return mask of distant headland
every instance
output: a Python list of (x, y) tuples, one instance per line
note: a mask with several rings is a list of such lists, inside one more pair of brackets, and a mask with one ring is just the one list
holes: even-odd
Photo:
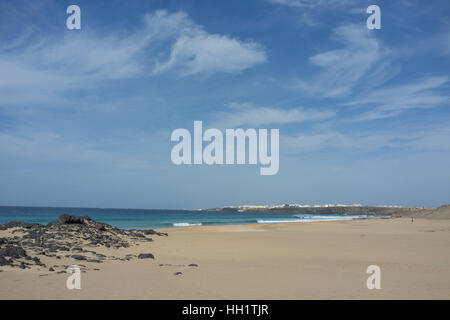
[(448, 215), (450, 211), (450, 205), (444, 205), (438, 208), (430, 207), (414, 207), (387, 205), (370, 206), (359, 204), (350, 204), (352, 205), (340, 204), (310, 205), (292, 204), (284, 204), (271, 206), (267, 205), (250, 205), (228, 206), (220, 208), (216, 208), (200, 209), (200, 211), (213, 212), (221, 212), (225, 211), (236, 212), (251, 212), (288, 213), (319, 214), (339, 214), (358, 215), (362, 214), (380, 216), (390, 216), (394, 217), (409, 216), (433, 216)]

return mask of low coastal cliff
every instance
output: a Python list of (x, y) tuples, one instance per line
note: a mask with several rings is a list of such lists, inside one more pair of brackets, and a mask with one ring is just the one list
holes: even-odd
[(421, 217), (431, 217), (435, 218), (438, 216), (446, 219), (450, 214), (450, 205), (445, 205), (438, 208), (399, 207), (365, 206), (335, 206), (319, 207), (315, 206), (307, 207), (306, 206), (302, 207), (286, 205), (284, 206), (270, 207), (266, 208), (256, 207), (229, 207), (205, 209), (201, 211), (212, 212), (256, 212), (279, 213), (287, 213), (291, 214), (295, 213), (302, 214), (337, 214), (360, 215), (364, 214), (367, 215), (400, 217), (404, 216)]

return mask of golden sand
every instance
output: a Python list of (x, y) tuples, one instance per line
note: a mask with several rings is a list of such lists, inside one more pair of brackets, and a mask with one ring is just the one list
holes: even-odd
[[(55, 264), (59, 266), (78, 263), (86, 266), (86, 272), (81, 274), (81, 290), (68, 290), (65, 283), (69, 274), (52, 272), (45, 268), (21, 270), (16, 268), (0, 267), (0, 299), (7, 299), (450, 299), (450, 220), (415, 218), (413, 223), (410, 218), (363, 220), (238, 226), (194, 227), (162, 230), (169, 233), (169, 237), (156, 237), (154, 242), (141, 243), (130, 248), (97, 250), (106, 255), (124, 256), (128, 254), (153, 253), (157, 259), (133, 259), (129, 261), (106, 261), (100, 264), (76, 261), (70, 258), (44, 258), (40, 259), (49, 266)], [(381, 289), (368, 290), (366, 284), (367, 276), (366, 269), (369, 265), (378, 265), (381, 269)]]

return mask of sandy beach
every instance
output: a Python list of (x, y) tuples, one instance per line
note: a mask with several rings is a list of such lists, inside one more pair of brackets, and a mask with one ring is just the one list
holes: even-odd
[[(137, 255), (142, 252), (150, 252), (155, 255), (155, 259), (139, 259), (106, 261), (102, 263), (82, 262), (69, 258), (42, 257), (41, 261), (48, 265), (79, 264), (85, 270), (81, 275), (81, 290), (67, 290), (66, 285), (67, 273), (50, 272), (45, 268), (18, 269), (7, 266), (0, 267), (0, 299), (7, 299), (450, 299), (450, 220), (415, 218), (413, 223), (409, 217), (404, 218), (281, 224), (208, 227), (195, 227), (161, 230), (168, 233), (168, 237), (158, 237), (152, 242), (142, 242), (128, 248), (105, 248), (100, 252), (107, 256), (112, 254), (116, 256)], [(381, 268), (381, 289), (368, 290), (366, 286), (366, 267), (374, 264)], [(0, 237), (11, 230), (0, 231)]]

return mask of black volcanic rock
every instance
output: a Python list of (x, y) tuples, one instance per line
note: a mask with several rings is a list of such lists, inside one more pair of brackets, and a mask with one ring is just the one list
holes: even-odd
[(7, 259), (2, 256), (0, 256), (0, 266), (10, 265), (10, 263)]
[(87, 262), (96, 263), (101, 263), (104, 261), (97, 259), (87, 259)]
[(34, 223), (11, 221), (4, 224), (0, 224), (0, 230), (4, 230), (17, 227), (28, 229), (34, 228), (38, 228), (43, 227), (43, 225), (35, 223)]
[(87, 258), (85, 256), (81, 255), (72, 255), (71, 257), (77, 260), (86, 260)]
[(32, 259), (36, 265), (42, 266), (43, 264), (38, 257), (36, 257), (32, 258)]
[(164, 236), (168, 236), (168, 234), (166, 234), (168, 233), (158, 232), (152, 229), (149, 229), (145, 230), (139, 230), (142, 232), (146, 235), (153, 235)]
[(56, 222), (56, 224), (85, 224), (91, 221), (93, 221), (90, 217), (86, 216), (77, 216), (66, 214), (62, 214), (58, 219)]
[(138, 259), (147, 259), (149, 258), (154, 259), (154, 255), (150, 253), (142, 253), (138, 255)]
[(18, 258), (25, 257), (27, 256), (26, 252), (22, 247), (18, 246), (13, 246), (9, 245), (5, 247), (0, 249), (0, 256), (7, 256), (13, 258)]
[[(97, 263), (101, 263), (106, 259), (119, 259), (115, 256), (107, 257), (90, 249), (98, 247), (115, 248), (126, 248), (143, 241), (150, 242), (154, 240), (147, 235), (167, 236), (167, 233), (161, 233), (154, 230), (130, 230), (120, 229), (104, 223), (95, 221), (87, 216), (76, 216), (63, 213), (57, 220), (44, 225), (32, 223), (16, 222), (10, 222), (0, 225), (0, 230), (5, 230), (11, 228), (18, 228), (12, 231), (17, 234), (0, 238), (0, 265), (7, 265), (28, 268), (32, 265), (46, 267), (36, 255), (60, 258), (64, 256), (79, 260)], [(155, 259), (152, 253), (141, 253), (138, 259)], [(28, 259), (29, 263), (23, 261)]]

